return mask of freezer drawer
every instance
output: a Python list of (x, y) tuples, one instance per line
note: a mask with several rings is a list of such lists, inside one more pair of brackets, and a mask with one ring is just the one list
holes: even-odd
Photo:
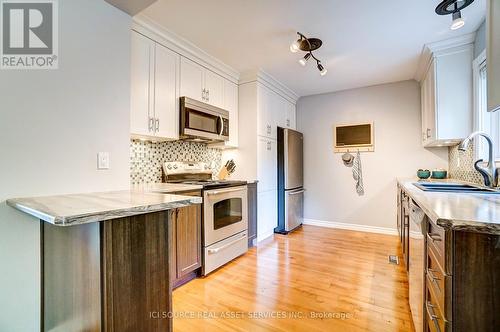
[(285, 231), (290, 231), (300, 226), (303, 222), (304, 191), (305, 193), (305, 189), (296, 189), (298, 190), (286, 191), (285, 194)]
[(228, 238), (204, 248), (204, 258), (203, 275), (206, 275), (237, 257), (244, 254), (248, 251), (248, 240), (247, 231), (244, 231)]

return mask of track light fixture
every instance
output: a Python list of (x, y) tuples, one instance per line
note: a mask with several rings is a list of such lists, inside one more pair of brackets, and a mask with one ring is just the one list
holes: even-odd
[(311, 53), (306, 53), (306, 55), (302, 58), (299, 60), (299, 64), (302, 64), (300, 65), (305, 66), (307, 62), (311, 56)]
[(297, 32), (298, 38), (297, 40), (293, 42), (290, 46), (290, 50), (292, 53), (296, 53), (300, 50), (306, 52), (305, 56), (299, 60), (299, 65), (306, 66), (308, 60), (312, 57), (316, 62), (316, 64), (321, 76), (326, 75), (327, 69), (322, 65), (320, 60), (316, 58), (312, 52), (318, 49), (322, 44), (322, 40), (315, 38), (308, 38), (299, 32)]
[(439, 15), (452, 15), (452, 23), (450, 27), (451, 30), (456, 30), (461, 28), (466, 24), (461, 14), (461, 10), (462, 10), (474, 2), (474, 0), (444, 0), (436, 7), (435, 12)]

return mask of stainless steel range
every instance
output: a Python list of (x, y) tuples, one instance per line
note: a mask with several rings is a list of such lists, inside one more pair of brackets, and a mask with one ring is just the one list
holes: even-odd
[(202, 270), (205, 275), (244, 253), (248, 250), (248, 228), (247, 185), (245, 181), (212, 180), (212, 172), (208, 170), (205, 163), (166, 162), (163, 167), (167, 182), (202, 185), (203, 189), (203, 266)]

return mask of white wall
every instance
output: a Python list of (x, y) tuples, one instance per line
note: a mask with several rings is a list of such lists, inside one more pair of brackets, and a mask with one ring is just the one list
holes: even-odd
[[(59, 0), (59, 70), (21, 71), (0, 71), (0, 293), (0, 331), (39, 331), (40, 313), (40, 274), (39, 225), (38, 221), (5, 205), (5, 199), (13, 197), (122, 189), (129, 187), (129, 169), (130, 31), (131, 17), (101, 0)], [(96, 156), (98, 151), (110, 151), (111, 170), (96, 171)]]
[[(447, 148), (424, 149), (421, 145), (420, 90), (419, 84), (415, 81), (401, 82), (301, 98), (298, 103), (297, 112), (298, 130), (304, 133), (305, 197), (305, 218), (328, 222), (336, 222), (396, 229), (396, 177), (405, 177), (414, 176), (418, 168), (447, 168), (448, 162)], [(365, 195), (360, 197), (356, 194), (352, 171), (341, 162), (341, 154), (333, 153), (333, 140), (332, 125), (339, 123), (366, 122), (374, 122), (375, 140), (375, 152), (361, 153), (364, 179)]]

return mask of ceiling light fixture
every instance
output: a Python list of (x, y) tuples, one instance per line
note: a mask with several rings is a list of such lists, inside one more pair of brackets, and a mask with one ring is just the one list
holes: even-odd
[(474, 2), (474, 0), (444, 0), (436, 7), (435, 12), (439, 15), (452, 15), (452, 23), (450, 27), (451, 30), (456, 30), (461, 28), (466, 24), (461, 14), (461, 10), (462, 10)]
[(299, 64), (302, 64), (300, 65), (305, 66), (307, 62), (311, 56), (311, 53), (307, 53), (304, 57), (299, 60)]
[(316, 61), (317, 67), (320, 72), (320, 75), (323, 76), (327, 74), (327, 69), (322, 65), (320, 60), (316, 58), (312, 52), (316, 50), (322, 46), (322, 41), (317, 38), (308, 38), (299, 32), (296, 32), (299, 38), (290, 45), (290, 50), (292, 53), (296, 53), (300, 50), (306, 52), (305, 56), (299, 60), (299, 65), (306, 66), (308, 60), (312, 57)]

